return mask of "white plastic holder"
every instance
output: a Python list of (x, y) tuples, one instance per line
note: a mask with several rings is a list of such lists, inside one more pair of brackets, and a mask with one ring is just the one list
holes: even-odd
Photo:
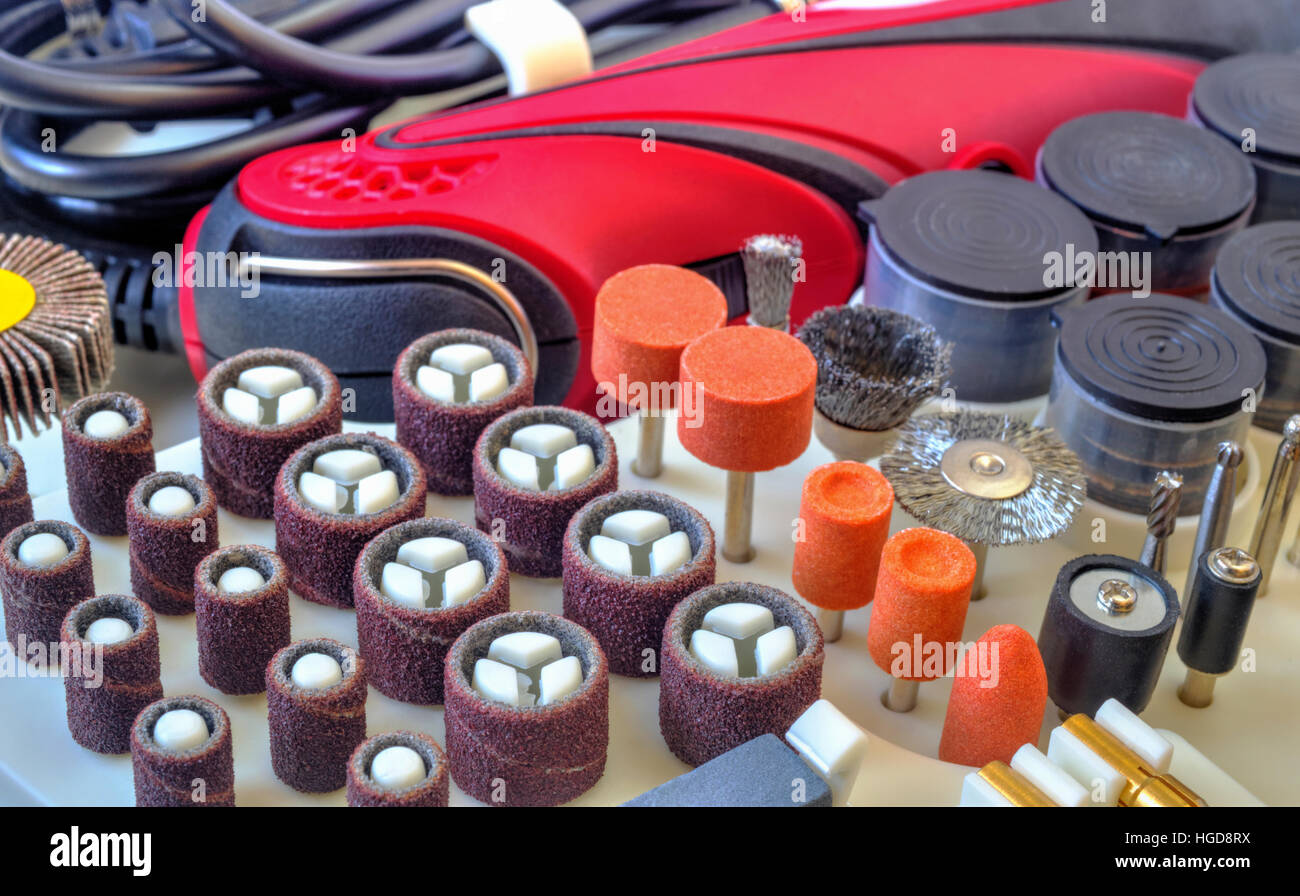
[(556, 0), (491, 0), (469, 8), (463, 16), (467, 30), (494, 53), (505, 71), (510, 95), (518, 95), (537, 91), (589, 75), (593, 69), (593, 58), (585, 29), (573, 14)]

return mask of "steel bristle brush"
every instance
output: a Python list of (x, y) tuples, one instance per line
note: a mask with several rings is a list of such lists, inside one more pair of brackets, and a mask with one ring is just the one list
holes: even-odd
[(899, 504), (922, 524), (954, 534), (971, 545), (980, 563), (973, 595), (981, 595), (987, 547), (1038, 543), (1054, 538), (1067, 529), (1081, 508), (1086, 495), (1086, 482), (1079, 459), (1050, 428), (1038, 427), (1012, 417), (961, 411), (917, 417), (900, 428), (897, 443), (889, 454), (881, 458), (880, 468), (892, 484)]
[(818, 364), (814, 430), (819, 440), (840, 460), (866, 460), (886, 450), (896, 428), (908, 420), (923, 402), (939, 393), (948, 382), (952, 345), (941, 339), (933, 327), (909, 315), (880, 307), (843, 305), (824, 309), (813, 314), (798, 330), (798, 338), (811, 350)]
[(103, 279), (86, 258), (63, 246), (32, 236), (0, 235), (0, 409), (19, 435), (25, 422), (32, 432), (51, 425), (51, 418), (61, 406), (101, 390), (113, 372), (113, 352), (110, 309)]
[(750, 311), (749, 322), (754, 325), (789, 331), (790, 321), (789, 317), (796, 276), (796, 268), (802, 256), (802, 242), (795, 236), (761, 234), (748, 238), (742, 247), (741, 254), (745, 275), (747, 300)]

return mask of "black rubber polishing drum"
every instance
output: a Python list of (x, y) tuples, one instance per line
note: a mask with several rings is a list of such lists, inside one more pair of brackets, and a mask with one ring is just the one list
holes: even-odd
[(1244, 444), (1264, 382), (1267, 361), (1262, 346), (1249, 330), (1220, 310), (1183, 298), (1154, 294), (1142, 300), (1129, 294), (1112, 294), (1060, 313), (1060, 339), (1045, 419), (1082, 461), (1091, 499), (1131, 513), (1147, 514), (1154, 478), (1163, 470), (1182, 475), (1182, 513), (1198, 514), (1218, 455), (1218, 446), (1226, 440)]
[(1224, 137), (1253, 164), (1257, 181), (1257, 203), (1251, 220), (1257, 222), (1300, 219), (1300, 54), (1252, 53), (1226, 58), (1207, 67), (1197, 78), (1189, 103), (1189, 119)]
[(1070, 259), (1097, 251), (1097, 237), (1086, 217), (1067, 202), (1031, 182), (991, 171), (935, 171), (900, 181), (881, 198), (860, 204), (858, 216), (872, 225), (864, 285), (865, 303), (904, 312), (933, 326), (941, 338), (953, 344), (951, 382), (960, 401), (1009, 404), (1043, 395), (1049, 387), (1056, 334), (1050, 320), (1052, 310), (1086, 299), (1088, 286), (1056, 275), (1076, 270)]
[[(1260, 342), (1267, 358), (1268, 366), (1263, 395), (1255, 414), (1254, 424), (1280, 433), (1287, 419), (1300, 411), (1300, 220), (1265, 223), (1250, 227), (1230, 239), (1217, 256), (1210, 292), (1211, 304), (1227, 313), (1252, 331)], [(1300, 75), (1296, 75), (1296, 96), (1300, 100)]]
[[(1246, 225), (1255, 203), (1255, 173), (1245, 154), (1209, 132), (1186, 121), (1150, 112), (1106, 112), (1079, 117), (1057, 127), (1047, 138), (1037, 157), (1038, 181), (1076, 205), (1091, 219), (1098, 233), (1103, 258), (1097, 262), (1098, 288), (1199, 294), (1206, 289), (1216, 253), (1223, 243)], [(1147, 283), (1136, 281), (1139, 273)]]
[(1047, 606), (1038, 641), (1048, 680), (1049, 697), (1066, 714), (1085, 713), (1091, 717), (1107, 699), (1115, 698), (1135, 713), (1143, 712), (1152, 695), (1170, 645), (1180, 609), (1176, 593), (1163, 577), (1136, 561), (1113, 555), (1087, 555), (1068, 562), (1059, 572)]

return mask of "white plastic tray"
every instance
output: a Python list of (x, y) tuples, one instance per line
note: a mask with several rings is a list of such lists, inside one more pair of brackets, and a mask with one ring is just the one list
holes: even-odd
[[(1235, 673), (1219, 683), (1214, 706), (1201, 711), (1184, 707), (1174, 692), (1185, 671), (1172, 648), (1158, 689), (1144, 717), (1150, 724), (1177, 732), (1173, 772), (1216, 805), (1268, 803), (1300, 804), (1300, 776), (1294, 772), (1295, 746), (1300, 729), (1300, 616), (1299, 573), (1282, 559), (1275, 570), (1270, 595), (1257, 605), (1246, 643), (1259, 657), (1256, 673)], [(888, 681), (865, 652), (869, 608), (847, 614), (843, 639), (828, 647), (822, 693), (866, 730), (871, 738), (867, 759), (851, 801), (858, 805), (956, 805), (965, 768), (934, 759), (951, 681), (923, 685), (917, 710), (900, 716), (883, 708), (879, 698)], [(133, 793), (130, 757), (104, 757), (79, 748), (67, 733), (62, 681), (42, 678), (0, 678), (0, 780), (0, 798), (48, 804), (132, 805)], [(215, 699), (232, 718), (238, 805), (343, 805), (343, 791), (321, 796), (301, 795), (278, 781), (270, 770), (264, 696), (228, 697), (207, 686), (197, 672), (194, 618), (159, 617), (163, 683), (167, 695), (194, 693)], [(657, 726), (658, 681), (611, 677), (611, 740), (606, 775), (578, 803), (616, 805), (688, 769), (666, 749)], [(968, 642), (998, 623), (1016, 623), (1037, 635), (1048, 593), (1059, 567), (1078, 552), (1076, 536), (1038, 547), (992, 552), (987, 580), (991, 596), (971, 606), (964, 634)], [(831, 457), (817, 442), (791, 466), (756, 477), (755, 561), (739, 567), (718, 557), (718, 580), (751, 580), (791, 590), (792, 530), (805, 474)], [(668, 491), (698, 508), (721, 530), (723, 476), (683, 452), (668, 426), (664, 473), (657, 481), (640, 480), (627, 469), (635, 451), (635, 421), (622, 421), (610, 427), (620, 452), (621, 486)], [(404, 728), (421, 730), (444, 742), (441, 708), (409, 707), (371, 690), (367, 708), (369, 733)], [(292, 599), (293, 638), (325, 635), (355, 645), (355, 614)], [(97, 592), (129, 592), (126, 538), (91, 538)], [(512, 577), (512, 607), (561, 612), (560, 582)], [(1129, 553), (1140, 538), (1140, 521), (1088, 505), (1083, 522), (1098, 514), (1108, 518), (1110, 541), (1090, 550)], [(256, 543), (274, 547), (273, 523), (240, 518), (220, 513), (221, 544)], [(158, 469), (202, 473), (197, 440), (158, 453)], [(473, 523), (472, 499), (432, 498), (427, 513)], [(1232, 530), (1236, 544), (1248, 536), (1259, 491), (1256, 474), (1247, 490), (1251, 506), (1238, 506)], [(1171, 552), (1172, 579), (1181, 590), (1192, 526), (1185, 525)], [(36, 517), (71, 519), (64, 491), (36, 499)], [(1252, 434), (1257, 456), (1269, 462), (1277, 438), (1258, 430)], [(1047, 707), (1040, 747), (1057, 721), (1054, 707)], [(453, 805), (475, 804), (452, 785)], [(915, 524), (896, 509), (894, 528)], [(391, 436), (391, 427), (377, 427), (360, 427)]]

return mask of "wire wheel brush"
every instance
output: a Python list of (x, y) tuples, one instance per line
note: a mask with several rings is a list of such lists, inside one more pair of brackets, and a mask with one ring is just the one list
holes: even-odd
[(113, 372), (113, 352), (110, 309), (103, 280), (86, 258), (67, 248), (33, 236), (0, 235), (0, 410), (18, 436), (24, 422), (33, 433), (46, 426), (64, 404), (101, 390)]
[(983, 596), (982, 580), (987, 547), (1038, 543), (1058, 536), (1070, 526), (1086, 498), (1086, 481), (1079, 459), (1050, 428), (1038, 427), (1012, 417), (961, 411), (916, 417), (900, 428), (894, 449), (880, 460), (880, 468), (893, 486), (898, 503), (922, 524), (951, 533), (970, 544), (980, 562), (973, 597)]

